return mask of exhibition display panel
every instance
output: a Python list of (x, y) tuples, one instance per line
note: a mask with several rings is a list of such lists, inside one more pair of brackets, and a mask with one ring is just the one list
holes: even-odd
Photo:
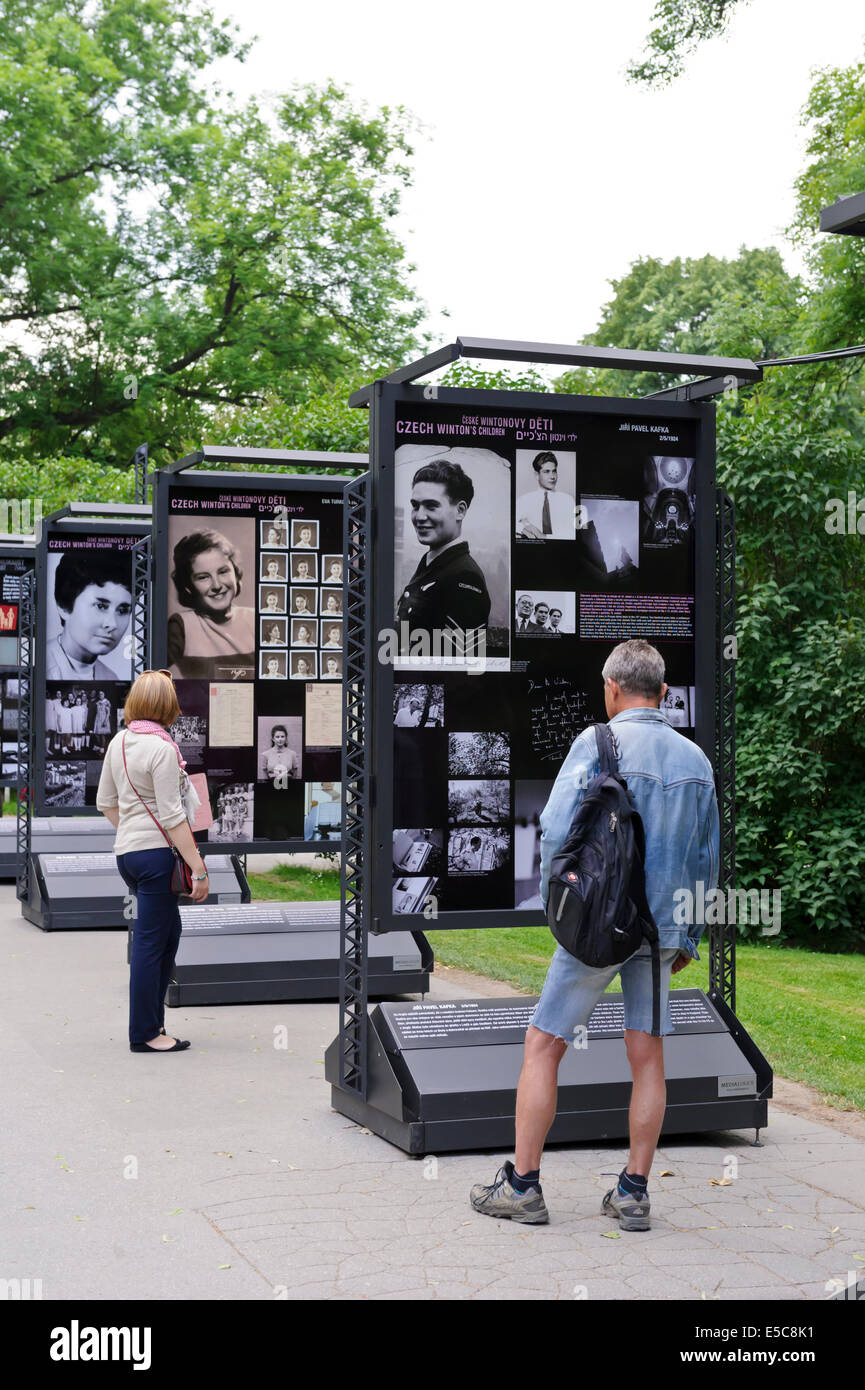
[[(731, 885), (731, 679), (718, 663), (727, 617), (720, 597), (730, 586), (732, 534), (727, 501), (714, 485), (714, 409), (712, 405), (414, 386), (414, 365), (367, 389), (372, 444), (370, 477), (349, 489), (347, 629), (345, 963), (340, 1032), (326, 1057), (334, 1107), (411, 1151), (507, 1144), (527, 1013), (484, 1038), (447, 1022), (465, 1010), (437, 1002), (407, 1011), (384, 1005), (367, 1018), (363, 984), (367, 935), (401, 930), (533, 926), (547, 923), (539, 891), (541, 813), (573, 740), (587, 724), (605, 719), (601, 666), (616, 643), (636, 636), (649, 640), (664, 656), (668, 688), (660, 708), (672, 726), (699, 745), (717, 768), (725, 830), (723, 887)], [(772, 1073), (732, 1013), (732, 990), (721, 989), (680, 1018), (666, 1047), (675, 1080), (667, 1115), (667, 1129), (764, 1125)], [(615, 1085), (628, 1079), (620, 1026), (567, 1062), (584, 1089), (569, 1094), (565, 1074), (555, 1137), (587, 1138), (621, 1132), (622, 1102), (612, 1082), (616, 1056), (624, 1068)], [(431, 1045), (397, 1025), (406, 1017), (433, 1019), (442, 1030)], [(466, 1004), (467, 1019), (490, 1009), (500, 1020), (509, 1015), (499, 1000)], [(482, 1081), (489, 1062), (502, 1092), (494, 1103)], [(729, 932), (714, 956), (732, 961)], [(703, 1009), (698, 1044), (693, 1019)]]
[[(22, 590), (25, 577), (33, 573), (35, 537), (2, 535), (0, 539), (0, 787), (16, 787), (18, 783), (18, 744), (20, 685), (19, 669), (20, 661), (19, 639)], [(0, 877), (6, 866), (4, 862), (7, 857), (0, 846)], [(7, 830), (7, 826), (0, 826), (0, 831)], [(11, 876), (17, 871), (12, 867)]]
[[(343, 496), (347, 470), (367, 467), (367, 455), (206, 448), (154, 474), (153, 665), (172, 671), (183, 713), (173, 731), (202, 802), (193, 829), (209, 864), (211, 847), (242, 854), (341, 851), (343, 834), (341, 788), (344, 595)], [(339, 990), (339, 903), (251, 904), (236, 912), (182, 907), (184, 926), (167, 1000), (170, 1005), (336, 998)], [(419, 930), (397, 949), (384, 943), (376, 958), (374, 991), (382, 996), (427, 991), (433, 955)], [(232, 470), (208, 471), (206, 464), (231, 463)], [(262, 466), (303, 471), (242, 471)]]
[(149, 595), (136, 580), (136, 554), (150, 535), (150, 508), (142, 505), (73, 503), (42, 520), (32, 583), (22, 589), (21, 684), (26, 687), (26, 702), (22, 696), (20, 758), (32, 796), (19, 799), (17, 872), (22, 914), (44, 930), (128, 927), (128, 891), (117, 871), (112, 851), (115, 831), (95, 807), (103, 756), (111, 738), (123, 725), (123, 705), (136, 669), (143, 665), (145, 653), (138, 650), (140, 619)]

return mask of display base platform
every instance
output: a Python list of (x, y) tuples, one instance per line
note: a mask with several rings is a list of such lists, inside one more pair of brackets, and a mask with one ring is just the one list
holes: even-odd
[[(22, 915), (45, 931), (90, 929), (95, 928), (128, 930), (130, 925), (129, 911), (135, 907), (126, 884), (119, 874), (114, 853), (53, 853), (35, 853), (31, 856), (30, 899), (21, 903)], [(239, 859), (225, 854), (206, 854), (206, 861), (210, 878), (210, 903), (239, 905), (249, 901), (250, 891)]]
[[(87, 818), (49, 817), (34, 817), (31, 823), (31, 852), (36, 853), (112, 853), (117, 830), (102, 815)], [(15, 879), (18, 871), (17, 850), (17, 819), (14, 815), (0, 816), (0, 879)]]
[[(516, 1087), (522, 1062), (524, 1035), (537, 999), (494, 998), (449, 1002), (381, 1003), (369, 1014), (367, 1100), (338, 1087), (338, 1038), (328, 1048), (325, 1065), (335, 1109), (412, 1155), (478, 1149), (513, 1150)], [(670, 999), (675, 1032), (664, 1040), (667, 1106), (662, 1135), (765, 1127), (772, 1088), (772, 1069), (725, 1003), (696, 990), (674, 990)], [(599, 1002), (589, 1022), (586, 1048), (569, 1047), (559, 1069), (558, 1111), (547, 1142), (592, 1141), (627, 1138), (631, 1077), (623, 1041), (623, 996), (609, 993)]]
[[(239, 909), (182, 907), (183, 931), (166, 1000), (169, 1006), (333, 1000), (339, 999), (340, 931), (340, 903), (336, 901), (301, 903), (251, 903)], [(434, 955), (425, 936), (418, 932), (370, 938), (368, 995), (380, 997), (428, 992)]]

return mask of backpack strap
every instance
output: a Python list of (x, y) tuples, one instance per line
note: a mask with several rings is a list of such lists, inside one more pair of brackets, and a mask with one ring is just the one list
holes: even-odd
[(615, 775), (618, 771), (618, 760), (612, 733), (608, 724), (597, 723), (594, 727), (601, 771), (608, 775)]

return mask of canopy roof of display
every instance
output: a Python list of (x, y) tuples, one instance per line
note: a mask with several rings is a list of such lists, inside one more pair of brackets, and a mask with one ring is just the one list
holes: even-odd
[(108, 503), (70, 502), (43, 519), (43, 524), (52, 523), (60, 523), (96, 518), (114, 522), (145, 521), (150, 524), (152, 513), (151, 506), (134, 503)]
[(831, 204), (820, 210), (820, 232), (865, 236), (865, 191), (852, 195), (840, 196)]
[[(383, 380), (395, 384), (408, 384), (463, 357), (558, 364), (574, 367), (615, 368), (620, 370), (649, 371), (682, 374), (707, 374), (704, 379), (673, 390), (693, 392), (679, 399), (697, 399), (719, 394), (730, 387), (732, 378), (738, 383), (758, 381), (762, 378), (762, 367), (749, 359), (632, 350), (588, 345), (552, 344), (478, 338), (462, 336), (430, 354), (387, 375)], [(373, 387), (372, 382), (353, 393), (348, 403), (354, 407), (369, 406)]]
[[(200, 449), (157, 470), (163, 473), (177, 473), (201, 464), (215, 463), (250, 464), (257, 462), (261, 463), (292, 464), (335, 470), (345, 467), (355, 469), (368, 467), (368, 455), (364, 453), (311, 451), (202, 445)], [(148, 481), (153, 479), (150, 473)]]

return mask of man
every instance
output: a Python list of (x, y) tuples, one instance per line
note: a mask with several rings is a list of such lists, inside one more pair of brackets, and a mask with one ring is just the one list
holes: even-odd
[(449, 630), (460, 634), (487, 626), (491, 604), (484, 574), (470, 554), (468, 543), (460, 538), (463, 522), (474, 495), (474, 484), (460, 465), (444, 459), (435, 459), (422, 466), (414, 475), (411, 499), (411, 520), (419, 542), (427, 550), (401, 595), (396, 620), (409, 622), (410, 630)]
[(518, 634), (532, 630), (532, 625), (533, 601), (531, 595), (525, 594), (520, 596), (517, 603), (515, 629)]
[[(651, 957), (647, 942), (623, 964), (597, 970), (585, 966), (558, 946), (528, 1032), (516, 1103), (516, 1163), (506, 1162), (491, 1186), (474, 1185), (469, 1199), (476, 1211), (529, 1224), (545, 1224), (549, 1219), (540, 1184), (540, 1162), (545, 1139), (556, 1112), (558, 1066), (576, 1029), (587, 1024), (593, 1008), (614, 976), (620, 973), (625, 1011), (624, 1039), (633, 1080), (630, 1114), (630, 1157), (615, 1187), (603, 1198), (602, 1211), (628, 1230), (649, 1229), (648, 1179), (666, 1105), (662, 1036), (652, 1036)], [(677, 890), (717, 886), (719, 851), (719, 819), (711, 763), (696, 745), (671, 728), (659, 706), (666, 692), (663, 657), (645, 640), (631, 640), (616, 646), (603, 667), (605, 707), (618, 749), (619, 765), (644, 823), (646, 846), (645, 870), (647, 899), (660, 936), (662, 1035), (672, 1032), (668, 998), (670, 978), (696, 958), (702, 924), (676, 925), (673, 916)], [(594, 731), (591, 727), (580, 734), (569, 751), (541, 817), (541, 898), (547, 902), (551, 861), (563, 845), (586, 788), (600, 770)]]
[(422, 705), (420, 701), (416, 700), (411, 700), (407, 708), (405, 704), (401, 705), (396, 714), (394, 721), (395, 727), (416, 727), (420, 721), (422, 710)]
[(551, 608), (549, 612), (549, 622), (548, 633), (551, 635), (563, 635), (559, 627), (562, 617), (562, 610), (555, 608)]
[(544, 451), (537, 454), (532, 462), (537, 484), (533, 490), (520, 496), (516, 501), (517, 536), (538, 539), (575, 539), (575, 503), (573, 497), (556, 491), (558, 479), (558, 461), (554, 452)]
[(548, 604), (542, 600), (535, 604), (534, 611), (533, 620), (528, 629), (529, 632), (540, 633), (545, 633), (549, 630), (547, 626), (550, 610)]

